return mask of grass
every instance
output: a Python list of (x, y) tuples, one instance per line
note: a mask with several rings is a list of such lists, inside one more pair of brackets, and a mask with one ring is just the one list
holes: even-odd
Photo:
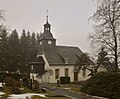
[(25, 90), (22, 90), (22, 93), (33, 93), (35, 92), (30, 89), (25, 87), (22, 88)]
[(2, 95), (2, 97), (0, 99), (7, 99), (7, 97), (11, 94), (12, 94), (10, 89), (6, 86), (4, 86), (4, 89), (0, 90), (6, 94)]
[(61, 86), (64, 88), (71, 88), (68, 90), (77, 91), (75, 92), (80, 92), (80, 86), (79, 85), (71, 84), (65, 84)]
[[(72, 98), (64, 97), (48, 97), (46, 98), (48, 99), (70, 99)], [(38, 96), (33, 96), (32, 99), (47, 99), (42, 97)]]
[(60, 84), (60, 87), (56, 87), (59, 85), (55, 84), (48, 84), (48, 86), (50, 86), (60, 88), (73, 91), (78, 92), (80, 92), (80, 86), (75, 84)]

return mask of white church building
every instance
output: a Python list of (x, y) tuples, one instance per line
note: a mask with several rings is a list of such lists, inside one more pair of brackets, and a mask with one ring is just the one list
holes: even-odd
[(38, 42), (39, 42), (38, 54), (37, 55), (36, 59), (31, 62), (30, 61), (31, 70), (30, 77), (32, 80), (36, 80), (40, 83), (58, 83), (56, 82), (61, 81), (61, 78), (69, 78), (69, 81), (72, 82), (85, 80), (89, 78), (90, 71), (81, 67), (81, 69), (78, 73), (78, 71), (75, 71), (75, 66), (78, 59), (84, 54), (78, 47), (70, 46), (60, 46), (56, 45), (56, 40), (51, 32), (51, 26), (48, 21), (48, 15), (47, 17), (46, 24), (44, 24), (44, 31), (41, 36)]

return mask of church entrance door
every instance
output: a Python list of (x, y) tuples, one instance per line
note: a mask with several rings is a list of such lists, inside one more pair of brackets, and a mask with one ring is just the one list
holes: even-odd
[(78, 81), (78, 72), (74, 72), (74, 81)]

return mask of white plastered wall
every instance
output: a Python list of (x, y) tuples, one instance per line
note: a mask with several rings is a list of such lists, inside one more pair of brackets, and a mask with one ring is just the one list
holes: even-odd
[[(68, 68), (69, 70), (69, 72), (70, 82), (74, 82), (74, 65), (69, 66), (71, 65), (68, 66), (50, 66), (50, 68), (53, 72), (53, 76), (52, 74), (49, 78), (49, 82), (52, 83), (57, 83), (57, 80), (61, 80), (59, 79), (55, 79), (55, 69), (59, 69), (60, 75), (61, 78), (63, 76), (64, 78), (65, 74), (65, 69)], [(91, 72), (90, 71), (86, 69), (86, 76), (83, 77), (83, 70), (80, 70), (79, 74), (78, 72), (78, 81), (88, 80), (87, 79), (91, 77), (89, 76), (88, 76)]]
[(49, 79), (50, 77), (49, 82), (52, 83), (57, 83), (57, 80), (61, 80), (59, 79), (55, 79), (55, 69), (59, 69), (59, 73), (61, 74), (59, 74), (61, 78), (62, 76), (65, 77), (65, 69), (67, 68), (69, 72), (68, 74), (70, 78), (70, 82), (73, 82), (74, 80), (74, 66), (50, 66), (50, 68), (53, 72), (53, 75), (50, 76)]

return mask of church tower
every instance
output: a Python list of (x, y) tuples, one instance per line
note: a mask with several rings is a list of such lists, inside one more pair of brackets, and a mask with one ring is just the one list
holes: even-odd
[(39, 42), (39, 46), (38, 53), (39, 55), (43, 53), (45, 51), (51, 50), (55, 48), (56, 46), (56, 40), (57, 39), (53, 38), (53, 36), (51, 32), (51, 26), (48, 21), (48, 14), (46, 17), (46, 23), (44, 25), (44, 32), (42, 33), (38, 42)]
[(51, 26), (48, 21), (48, 16), (46, 16), (46, 24), (44, 24), (44, 32), (47, 31), (51, 32), (50, 31)]

